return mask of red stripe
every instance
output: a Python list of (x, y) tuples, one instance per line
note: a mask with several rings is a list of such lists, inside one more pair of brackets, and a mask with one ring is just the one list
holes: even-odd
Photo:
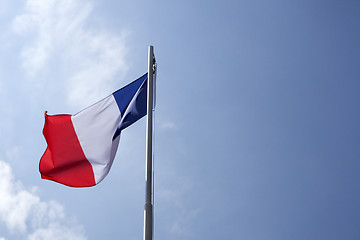
[(43, 131), (44, 136), (48, 144), (48, 146), (40, 161), (40, 165), (39, 167), (42, 178), (51, 180), (73, 187), (86, 187), (96, 185), (93, 170), (91, 165), (85, 156), (75, 132), (71, 119), (71, 115), (60, 115), (48, 116), (45, 111), (45, 123)]

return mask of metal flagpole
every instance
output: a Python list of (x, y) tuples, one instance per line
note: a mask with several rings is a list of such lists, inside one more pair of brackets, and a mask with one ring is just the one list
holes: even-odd
[(143, 240), (153, 240), (153, 208), (152, 187), (153, 175), (152, 177), (153, 169), (153, 164), (152, 160), (153, 154), (153, 148), (152, 144), (153, 136), (153, 92), (153, 76), (155, 65), (155, 59), (153, 50), (153, 46), (149, 46), (148, 53), (148, 70), (147, 93), (147, 122), (146, 145), (146, 161), (145, 184), (145, 194), (144, 217), (144, 233)]

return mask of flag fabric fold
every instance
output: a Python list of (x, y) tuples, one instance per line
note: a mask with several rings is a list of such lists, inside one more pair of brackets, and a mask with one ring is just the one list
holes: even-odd
[(49, 115), (45, 111), (45, 121), (43, 133), (48, 145), (43, 155), (40, 160), (39, 168), (42, 178), (55, 181), (68, 186), (75, 187), (86, 187), (93, 186), (101, 182), (105, 178), (109, 171), (113, 162), (118, 147), (121, 131), (146, 115), (147, 89), (147, 74), (144, 75), (126, 86), (96, 103), (74, 115), (63, 114), (57, 115)]

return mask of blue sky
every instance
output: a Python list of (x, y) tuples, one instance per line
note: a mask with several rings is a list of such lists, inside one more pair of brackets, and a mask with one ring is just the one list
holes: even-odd
[(152, 1), (28, 0), (18, 1), (0, 0), (0, 240), (33, 240), (52, 239), (57, 240), (142, 239), (145, 165), (145, 118), (123, 131), (115, 161), (107, 178), (97, 186), (84, 189), (69, 188), (53, 182), (39, 179), (38, 162), (46, 147), (42, 132), (45, 109), (51, 113), (75, 113), (147, 72), (147, 47), (154, 44), (158, 67), (155, 142), (155, 239), (249, 239), (253, 240), (306, 239), (360, 239), (360, 197), (360, 115), (359, 111), (360, 67), (360, 3), (356, 1), (262, 1)]

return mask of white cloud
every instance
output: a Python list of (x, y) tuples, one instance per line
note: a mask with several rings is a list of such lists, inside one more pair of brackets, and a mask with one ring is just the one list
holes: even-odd
[(31, 45), (24, 48), (22, 52), (23, 66), (29, 75), (32, 76), (36, 75), (39, 70), (44, 67), (48, 59), (50, 54), (53, 47), (53, 38), (52, 23), (51, 19), (54, 18), (51, 11), (54, 7), (54, 1), (51, 0), (47, 1), (32, 0), (26, 2), (25, 13), (22, 15), (16, 17), (14, 21), (13, 28), (15, 32), (23, 34), (32, 33), (36, 33), (35, 41)]
[(44, 202), (35, 194), (35, 190), (29, 191), (24, 189), (21, 183), (15, 180), (9, 165), (3, 161), (0, 160), (0, 222), (4, 223), (10, 234), (20, 234), (30, 240), (52, 239), (57, 240), (69, 239), (80, 240), (86, 239), (82, 227), (69, 217), (66, 214), (63, 207), (58, 203), (54, 201)]
[(81, 36), (78, 36), (76, 45), (78, 49), (72, 49), (70, 53), (78, 53), (70, 57), (70, 61), (80, 63), (70, 78), (69, 91), (69, 100), (72, 102), (81, 102), (84, 97), (93, 101), (100, 100), (105, 94), (109, 94), (115, 90), (111, 87), (111, 83), (114, 79), (115, 76), (121, 72), (124, 73), (127, 69), (124, 57), (126, 50), (123, 37), (113, 36), (109, 33), (95, 34), (88, 33)]
[(51, 225), (50, 226), (46, 228), (42, 228), (38, 229), (32, 234), (28, 237), (28, 240), (50, 240), (48, 239), (55, 240), (82, 240), (87, 239), (82, 235), (74, 235), (72, 230), (58, 224), (53, 224)]
[(160, 128), (163, 130), (168, 130), (177, 129), (178, 127), (176, 123), (174, 122), (166, 121), (168, 122), (160, 122)]
[[(31, 40), (25, 44), (21, 54), (22, 61), (22, 65), (26, 73), (33, 79), (41, 73), (51, 72), (52, 76), (61, 75), (62, 79), (59, 81), (65, 81), (65, 88), (67, 88), (68, 100), (72, 103), (80, 105), (86, 105), (101, 98), (115, 90), (110, 85), (114, 82), (114, 77), (125, 73), (127, 69), (127, 65), (125, 61), (126, 49), (125, 40), (127, 35), (125, 31), (120, 34), (115, 34), (102, 29), (91, 29), (89, 26), (90, 15), (92, 11), (92, 7), (91, 3), (85, 0), (76, 1), (68, 0), (27, 0), (23, 13), (19, 15), (14, 19), (12, 28), (15, 33), (25, 36)], [(53, 61), (57, 63), (52, 65)]]

